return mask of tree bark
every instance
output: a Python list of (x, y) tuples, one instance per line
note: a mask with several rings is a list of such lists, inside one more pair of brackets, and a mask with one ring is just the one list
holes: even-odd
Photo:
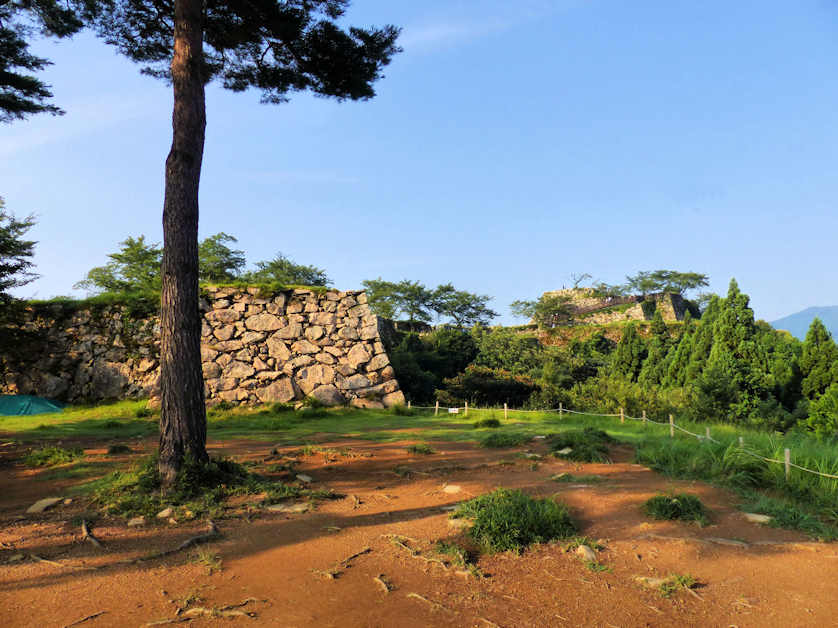
[(200, 351), (201, 326), (198, 287), (198, 194), (206, 123), (202, 47), (203, 27), (203, 0), (175, 0), (174, 51), (171, 66), (174, 97), (173, 120), (173, 142), (167, 159), (163, 219), (164, 245), (162, 266), (160, 376), (162, 414), (160, 423), (159, 470), (164, 487), (171, 485), (187, 454), (199, 462), (206, 462), (206, 413)]

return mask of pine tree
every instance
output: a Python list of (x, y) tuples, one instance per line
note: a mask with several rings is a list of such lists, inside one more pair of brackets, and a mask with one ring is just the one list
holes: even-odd
[(691, 351), (682, 382), (685, 385), (691, 385), (699, 379), (704, 369), (713, 345), (713, 333), (714, 325), (722, 307), (722, 300), (714, 295), (711, 299), (696, 328), (691, 344)]
[(166, 161), (163, 218), (164, 248), (162, 266), (161, 315), (161, 405), (159, 469), (164, 485), (171, 485), (187, 454), (198, 462), (206, 462), (206, 413), (200, 355), (200, 318), (198, 308), (198, 194), (206, 128), (205, 84), (217, 78), (226, 89), (240, 92), (252, 88), (261, 90), (264, 103), (282, 103), (294, 92), (308, 91), (340, 100), (365, 100), (374, 96), (373, 85), (398, 49), (396, 41), (400, 30), (392, 26), (366, 29), (344, 26), (344, 15), (349, 0), (254, 0), (246, 3), (221, 0), (174, 0), (170, 3), (147, 0), (76, 0), (86, 21), (92, 24), (102, 38), (132, 60), (146, 65), (142, 72), (169, 81), (173, 89), (173, 141)]
[(51, 88), (32, 74), (51, 64), (48, 60), (31, 54), (25, 38), (37, 32), (40, 36), (68, 37), (79, 30), (82, 24), (73, 11), (55, 0), (6, 0), (0, 3), (0, 123), (23, 119), (32, 114), (45, 113), (60, 115), (63, 111), (48, 101), (52, 97)]
[(831, 384), (838, 382), (838, 348), (830, 333), (819, 318), (815, 318), (812, 322), (805, 338), (799, 363), (802, 377), (801, 392), (808, 399), (813, 400), (822, 395)]

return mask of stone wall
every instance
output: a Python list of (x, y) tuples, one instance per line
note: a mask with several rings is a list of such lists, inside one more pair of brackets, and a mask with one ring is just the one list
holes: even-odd
[[(369, 310), (364, 292), (296, 290), (266, 295), (259, 288), (207, 287), (202, 302), (202, 359), (208, 404), (226, 401), (232, 403), (292, 402), (311, 395), (328, 405), (348, 404), (365, 407), (384, 407), (405, 402), (380, 336), (378, 318)], [(159, 354), (159, 322), (156, 316), (136, 317), (123, 305), (69, 311), (65, 305), (32, 309), (23, 327), (31, 339), (23, 352), (0, 357), (0, 394), (33, 394), (73, 402), (158, 396)]]
[(548, 292), (544, 295), (567, 297), (573, 324), (605, 325), (610, 323), (649, 320), (653, 318), (655, 310), (660, 311), (664, 321), (672, 322), (682, 320), (688, 308), (686, 303), (681, 295), (672, 293), (662, 293), (649, 295), (646, 300), (655, 302), (655, 308), (643, 308), (644, 297), (639, 295), (605, 298), (596, 295), (591, 288), (577, 288)]

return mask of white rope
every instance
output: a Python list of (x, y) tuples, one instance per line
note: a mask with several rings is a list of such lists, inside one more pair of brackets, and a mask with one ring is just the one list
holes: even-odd
[[(626, 419), (664, 426), (670, 426), (680, 431), (695, 437), (702, 441), (706, 440), (718, 445), (725, 445), (711, 436), (694, 433), (673, 422), (671, 423), (656, 421), (647, 417), (635, 417), (623, 414), (622, 417)], [(564, 413), (588, 416), (610, 418), (621, 417), (620, 414), (606, 414), (578, 411), (567, 408), (556, 409), (530, 410), (505, 408), (507, 412), (528, 413)], [(838, 479), (838, 475), (821, 472), (790, 462), (789, 466), (811, 474), (830, 479)], [(785, 461), (769, 458), (740, 446), (739, 451), (766, 462), (771, 463), (785, 465)], [(411, 406), (417, 409), (440, 409), (447, 413), (449, 406)], [(503, 411), (504, 408), (482, 408), (470, 407), (469, 410), (478, 410)], [(464, 406), (450, 407), (450, 409), (465, 410)]]

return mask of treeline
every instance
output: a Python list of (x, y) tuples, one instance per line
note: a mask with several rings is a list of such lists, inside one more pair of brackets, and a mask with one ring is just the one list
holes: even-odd
[(821, 435), (834, 435), (838, 426), (838, 347), (820, 320), (814, 320), (804, 343), (755, 319), (747, 297), (732, 280), (726, 298), (713, 296), (699, 320), (688, 315), (682, 323), (667, 325), (657, 313), (649, 325), (626, 324), (619, 342), (610, 341), (601, 330), (585, 340), (577, 340), (564, 347), (543, 345), (534, 334), (523, 334), (513, 329), (477, 326), (468, 332), (443, 327), (425, 335), (405, 334), (392, 344), (391, 358), (403, 390), (412, 401), (455, 405), (467, 401), (475, 405), (523, 407), (532, 409), (555, 408), (561, 403), (570, 408), (613, 411), (620, 407), (637, 416), (645, 409), (650, 417), (664, 418), (670, 413), (695, 419), (730, 422), (783, 431), (796, 427), (813, 430)]

